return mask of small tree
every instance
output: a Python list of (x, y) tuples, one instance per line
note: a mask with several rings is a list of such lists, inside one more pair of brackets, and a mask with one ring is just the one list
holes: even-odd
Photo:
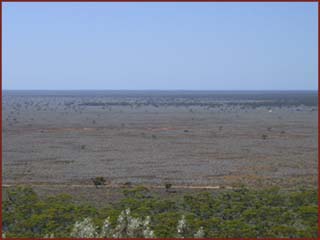
[(165, 186), (166, 192), (170, 192), (169, 191), (172, 186), (172, 184), (170, 183), (166, 183)]
[(105, 185), (106, 180), (102, 177), (98, 177), (94, 178), (91, 178), (91, 179), (93, 182), (96, 188), (98, 188), (98, 186)]

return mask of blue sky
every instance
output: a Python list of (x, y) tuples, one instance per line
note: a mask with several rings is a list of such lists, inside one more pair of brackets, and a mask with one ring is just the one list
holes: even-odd
[(318, 86), (318, 20), (317, 3), (3, 3), (3, 89), (153, 89), (222, 90), (316, 90)]

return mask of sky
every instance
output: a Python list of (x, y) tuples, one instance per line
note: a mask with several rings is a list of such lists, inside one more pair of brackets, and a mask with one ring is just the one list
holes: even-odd
[(14, 90), (89, 90), (106, 89), (144, 90), (148, 89), (157, 90), (318, 90), (318, 3), (154, 3), (20, 3), (7, 3), (3, 4), (2, 60), (3, 64), (2, 88)]

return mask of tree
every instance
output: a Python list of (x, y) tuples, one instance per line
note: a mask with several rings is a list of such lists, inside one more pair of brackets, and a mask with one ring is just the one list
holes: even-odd
[(98, 186), (105, 185), (106, 180), (102, 177), (98, 177), (94, 178), (91, 178), (91, 179), (93, 182), (96, 188), (98, 188)]
[(172, 186), (172, 184), (170, 183), (166, 183), (165, 186), (166, 192), (170, 192), (169, 191)]

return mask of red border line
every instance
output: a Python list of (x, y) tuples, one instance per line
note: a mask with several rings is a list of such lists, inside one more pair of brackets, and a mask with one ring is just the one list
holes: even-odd
[(1, 154), (0, 157), (0, 181), (1, 185), (0, 198), (0, 204), (1, 208), (0, 215), (0, 231), (1, 235), (0, 237), (2, 240), (2, 1), (0, 1), (0, 56), (1, 54), (0, 63), (0, 90), (1, 88), (0, 97), (0, 126), (1, 130), (0, 145)]
[[(1, 88), (0, 97), (0, 111), (0, 127), (1, 129), (0, 146), (1, 153), (0, 158), (0, 182), (2, 187), (2, 139), (2, 69), (2, 7), (2, 2), (319, 2), (316, 0), (284, 0), (280, 1), (274, 0), (259, 1), (249, 0), (245, 1), (241, 0), (230, 0), (232, 1), (224, 0), (216, 0), (218, 1), (204, 0), (195, 1), (189, 0), (178, 0), (174, 1), (166, 0), (154, 1), (140, 0), (136, 1), (132, 0), (121, 0), (115, 1), (95, 0), (91, 1), (85, 0), (68, 0), (70, 1), (58, 0), (53, 1), (47, 0), (33, 0), (29, 1), (17, 0), (0, 0), (0, 52), (1, 56), (0, 63), (0, 90)], [(319, 150), (320, 144), (320, 132), (319, 128), (320, 122), (320, 114), (318, 109), (318, 215), (320, 216), (320, 194), (319, 188), (320, 178), (319, 172), (320, 172)], [(320, 4), (318, 3), (318, 104), (320, 100), (319, 88), (320, 80), (319, 69), (320, 65), (319, 61), (320, 49), (319, 39), (320, 25), (320, 15), (319, 17), (320, 9)], [(1, 208), (0, 215), (0, 232), (1, 234), (0, 239), (2, 239), (2, 189), (0, 192), (0, 204)], [(253, 238), (214, 238), (217, 240), (240, 239), (255, 239)], [(318, 237), (320, 237), (320, 218), (318, 216)], [(55, 239), (63, 240), (78, 239), (82, 238), (52, 238)], [(262, 240), (268, 240), (279, 239), (279, 238), (259, 238)], [(88, 239), (100, 240), (103, 238), (89, 238)], [(132, 239), (138, 239), (145, 240), (145, 238), (129, 238)], [(294, 238), (297, 239), (313, 239), (311, 238)], [(22, 238), (26, 240), (36, 238)], [(20, 239), (18, 238), (5, 238), (8, 239)], [(290, 238), (280, 238), (285, 240)], [(168, 239), (177, 239), (175, 238), (165, 238)], [(164, 239), (162, 238), (155, 238), (158, 239)], [(194, 239), (192, 238), (185, 238), (188, 239)], [(36, 239), (41, 239), (40, 237)], [(125, 237), (121, 239), (126, 239)]]
[(62, 0), (29, 0), (31, 1), (25, 0), (2, 0), (2, 2), (196, 2), (194, 3), (201, 2), (280, 2), (318, 2), (318, 0), (269, 0), (213, 0), (215, 1), (209, 0), (197, 0), (199, 1), (191, 0), (174, 0), (176, 1), (168, 0), (160, 0), (156, 1), (142, 0), (117, 0), (113, 1), (101, 0), (91, 0), (93, 1), (87, 0), (66, 0), (68, 1)]
[[(319, 128), (320, 122), (320, 118), (319, 107), (318, 109), (318, 239), (320, 236), (320, 193), (319, 189), (320, 179), (320, 165), (319, 156), (320, 138), (320, 132)], [(320, 25), (320, 15), (319, 17), (320, 9), (320, 5), (318, 2), (318, 107), (319, 105), (320, 97), (319, 90), (320, 80), (319, 69), (320, 65), (319, 61), (320, 49), (319, 37)]]

